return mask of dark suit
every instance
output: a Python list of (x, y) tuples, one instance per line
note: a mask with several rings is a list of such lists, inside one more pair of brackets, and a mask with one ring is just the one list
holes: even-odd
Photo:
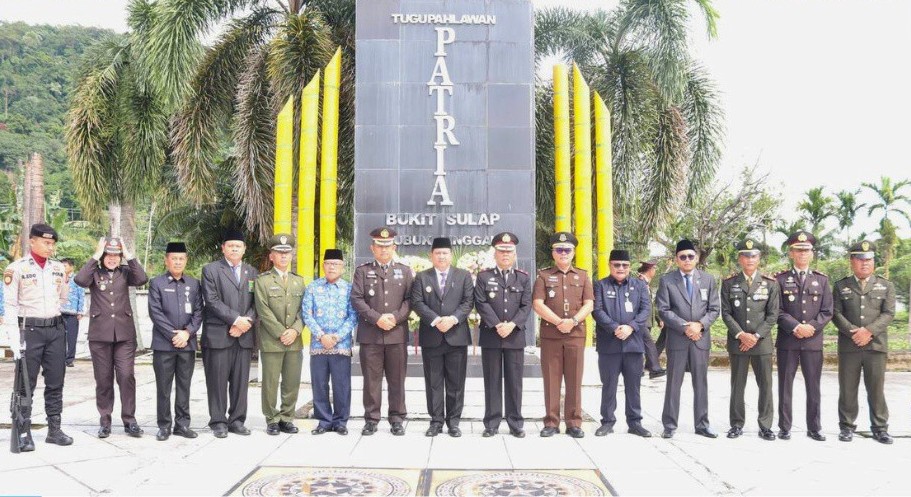
[[(464, 392), (467, 364), (467, 347), (471, 342), (467, 318), (473, 307), (473, 285), (471, 275), (465, 270), (451, 267), (446, 270), (447, 274), (445, 289), (440, 289), (435, 267), (418, 273), (412, 285), (411, 296), (412, 309), (420, 316), (419, 340), (422, 350), (427, 402), (432, 424), (442, 425), (444, 420), (450, 429), (458, 427), (464, 403)], [(459, 323), (444, 333), (431, 324), (436, 318), (454, 316)]]
[[(882, 277), (871, 275), (862, 289), (853, 275), (837, 281), (834, 286), (834, 313), (833, 322), (839, 330), (838, 345), (839, 367), (839, 393), (838, 410), (840, 427), (855, 430), (858, 411), (858, 392), (861, 373), (863, 374), (870, 412), (871, 428), (874, 432), (887, 431), (889, 414), (884, 392), (884, 384), (888, 346), (888, 328), (895, 316), (896, 297), (894, 284)], [(863, 326), (873, 334), (872, 340), (863, 347), (858, 347), (852, 340), (852, 331)]]
[[(365, 421), (376, 423), (380, 421), (382, 401), (382, 383), (385, 375), (388, 388), (388, 422), (393, 423), (402, 423), (408, 415), (405, 400), (405, 382), (407, 366), (407, 348), (408, 318), (411, 312), (410, 297), (413, 274), (411, 268), (401, 263), (390, 263), (385, 270), (376, 260), (356, 267), (352, 280), (351, 303), (358, 315), (356, 338), (359, 345), (360, 363), (364, 380), (363, 398)], [(387, 313), (394, 314), (396, 326), (386, 332), (376, 324), (380, 317)]]
[[(781, 303), (778, 321), (778, 331), (776, 340), (779, 395), (779, 428), (784, 431), (790, 431), (792, 424), (792, 398), (793, 384), (798, 364), (801, 368), (807, 391), (807, 409), (806, 416), (808, 431), (821, 431), (820, 414), (821, 394), (820, 389), (823, 360), (823, 330), (833, 316), (833, 298), (827, 275), (814, 271), (809, 271), (802, 284), (796, 270), (792, 269), (778, 273), (775, 277), (781, 289)], [(816, 331), (812, 337), (800, 339), (795, 336), (794, 331), (798, 324), (811, 324)]]
[[(170, 402), (171, 390), (176, 381), (176, 388), (174, 408), (174, 425), (183, 428), (189, 428), (190, 424), (189, 400), (190, 396), (190, 386), (195, 365), (195, 352), (197, 348), (197, 335), (202, 323), (202, 314), (203, 302), (201, 285), (198, 280), (184, 274), (180, 280), (175, 280), (170, 274), (166, 273), (152, 279), (149, 285), (148, 302), (149, 315), (153, 325), (152, 339), (153, 359), (153, 368), (156, 379), (157, 401), (157, 421), (160, 428), (170, 429), (172, 421)], [(176, 348), (173, 344), (174, 330), (186, 330), (190, 335), (185, 348)]]
[[(745, 408), (744, 395), (749, 367), (752, 366), (759, 390), (758, 423), (761, 429), (770, 431), (774, 412), (774, 405), (772, 387), (772, 347), (771, 333), (778, 316), (780, 301), (778, 284), (774, 279), (756, 272), (753, 276), (751, 284), (747, 285), (745, 274), (740, 272), (722, 281), (721, 294), (722, 318), (728, 330), (727, 349), (730, 356), (732, 392), (730, 402), (729, 417), (731, 427), (743, 428), (745, 421)], [(752, 348), (745, 352), (740, 351), (740, 341), (736, 336), (741, 333), (753, 333), (760, 339)]]
[(210, 415), (209, 427), (219, 425), (243, 425), (246, 418), (249, 375), (252, 352), (255, 341), (253, 328), (239, 337), (231, 337), (228, 331), (239, 316), (245, 316), (255, 320), (256, 316), (253, 294), (253, 283), (259, 273), (251, 266), (242, 262), (239, 284), (232, 268), (225, 258), (205, 265), (202, 270), (203, 295), (205, 304), (204, 313), (204, 329), (201, 341)]
[(114, 400), (114, 383), (115, 375), (120, 393), (122, 422), (126, 425), (136, 422), (135, 415), (136, 404), (134, 366), (136, 346), (136, 334), (128, 287), (144, 285), (149, 279), (137, 260), (133, 259), (111, 271), (99, 265), (99, 261), (92, 257), (73, 278), (78, 286), (90, 289), (91, 299), (88, 338), (96, 385), (96, 403), (102, 426), (110, 426)]
[[(665, 430), (676, 430), (678, 423), (680, 393), (685, 371), (690, 370), (694, 393), (694, 423), (697, 430), (709, 429), (708, 410), (707, 371), (711, 344), (710, 327), (720, 314), (720, 302), (715, 280), (710, 274), (697, 269), (692, 272), (692, 298), (688, 294), (682, 272), (676, 269), (661, 276), (656, 299), (659, 317), (664, 323), (667, 334), (667, 382), (662, 420)], [(703, 327), (701, 337), (695, 342), (685, 335), (686, 323), (699, 321)]]
[[(612, 276), (597, 281), (594, 285), (594, 307), (593, 316), (596, 323), (596, 348), (602, 385), (601, 412), (601, 424), (613, 426), (616, 421), (615, 412), (617, 403), (616, 399), (619, 376), (623, 374), (624, 384), (626, 421), (629, 428), (641, 424), (640, 384), (643, 368), (643, 356), (645, 349), (644, 335), (649, 333), (648, 324), (652, 315), (651, 298), (647, 284), (641, 280), (627, 277), (623, 282), (617, 282)], [(627, 325), (633, 328), (632, 334), (624, 340), (615, 336), (615, 331), (621, 325)]]
[[(482, 349), (482, 362), (485, 392), (484, 427), (496, 430), (503, 418), (503, 391), (505, 382), (505, 418), (510, 429), (516, 432), (523, 429), (524, 419), (521, 413), (523, 382), (525, 335), (525, 325), (531, 312), (532, 288), (529, 275), (521, 270), (510, 270), (507, 277), (501, 269), (496, 268), (478, 273), (474, 294), (475, 306), (480, 317), (479, 344)], [(496, 332), (496, 324), (513, 321), (516, 325), (512, 332), (504, 338)]]

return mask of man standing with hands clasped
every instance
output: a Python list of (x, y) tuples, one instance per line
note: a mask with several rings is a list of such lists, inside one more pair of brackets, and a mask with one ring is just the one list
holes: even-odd
[(254, 282), (258, 273), (254, 268), (242, 261), (246, 247), (242, 232), (230, 231), (225, 234), (221, 248), (225, 258), (206, 264), (202, 270), (203, 295), (205, 304), (202, 343), (210, 419), (209, 425), (216, 437), (225, 438), (229, 432), (240, 435), (250, 435), (250, 430), (244, 426), (247, 410), (247, 397), (252, 350), (255, 342), (253, 328), (256, 315), (253, 291)]
[(772, 350), (771, 331), (777, 319), (780, 303), (778, 285), (774, 278), (760, 274), (758, 270), (761, 252), (758, 245), (754, 240), (747, 238), (737, 244), (738, 262), (742, 269), (722, 282), (721, 296), (722, 318), (728, 329), (727, 348), (730, 357), (732, 390), (730, 402), (730, 429), (727, 434), (728, 439), (741, 437), (745, 419), (745, 408), (744, 395), (749, 367), (752, 366), (759, 390), (759, 437), (772, 442), (776, 438), (771, 428), (774, 411), (772, 383)]
[(690, 372), (694, 393), (694, 412), (695, 434), (709, 438), (716, 438), (717, 434), (709, 426), (708, 411), (707, 372), (711, 344), (710, 327), (720, 314), (720, 302), (715, 280), (711, 275), (696, 268), (699, 258), (692, 241), (684, 239), (677, 243), (675, 253), (677, 269), (663, 275), (660, 280), (656, 301), (659, 317), (664, 323), (667, 330), (667, 380), (662, 421), (664, 428), (662, 438), (672, 438), (678, 426), (681, 387), (686, 370)]
[(838, 407), (840, 431), (839, 441), (851, 442), (856, 426), (855, 422), (858, 412), (858, 390), (861, 373), (863, 373), (869, 407), (871, 426), (874, 440), (884, 444), (893, 444), (893, 439), (887, 431), (889, 414), (884, 392), (884, 384), (888, 346), (888, 326), (894, 320), (896, 301), (894, 283), (874, 274), (875, 264), (875, 245), (867, 239), (849, 247), (852, 275), (837, 281), (834, 286), (834, 314), (833, 321), (839, 331), (838, 349), (839, 365), (839, 396)]

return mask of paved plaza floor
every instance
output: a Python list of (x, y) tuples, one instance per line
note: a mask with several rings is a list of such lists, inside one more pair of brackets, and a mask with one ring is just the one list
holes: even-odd
[[(726, 439), (729, 386), (729, 371), (715, 368), (709, 374), (710, 420), (721, 436), (714, 441), (694, 435), (692, 427), (692, 390), (684, 385), (679, 429), (672, 441), (658, 438), (665, 380), (642, 380), (644, 425), (656, 435), (646, 440), (626, 433), (621, 394), (615, 434), (595, 438), (599, 418), (600, 392), (594, 368), (587, 368), (583, 398), (585, 439), (573, 439), (564, 435), (540, 439), (543, 398), (541, 378), (526, 379), (523, 402), (528, 437), (520, 440), (509, 436), (504, 422), (498, 437), (482, 438), (483, 386), (481, 378), (468, 378), (461, 438), (423, 436), (428, 424), (422, 378), (407, 378), (407, 403), (410, 413), (404, 438), (391, 435), (384, 420), (375, 436), (362, 437), (361, 377), (354, 377), (353, 414), (348, 437), (336, 434), (310, 435), (315, 420), (298, 419), (301, 434), (272, 436), (265, 434), (258, 385), (250, 385), (248, 425), (253, 435), (216, 439), (206, 425), (208, 418), (202, 362), (198, 363), (192, 384), (192, 427), (201, 433), (194, 441), (176, 437), (164, 442), (155, 441), (155, 381), (149, 357), (141, 357), (137, 364), (137, 416), (146, 433), (141, 439), (129, 438), (116, 423), (111, 438), (96, 439), (97, 419), (91, 363), (83, 359), (67, 372), (63, 416), (64, 430), (76, 440), (71, 447), (46, 445), (41, 380), (35, 398), (36, 451), (17, 455), (8, 452), (9, 430), (0, 430), (0, 495), (471, 495), (694, 495), (717, 494), (782, 495), (911, 495), (911, 373), (888, 373), (886, 383), (895, 445), (885, 446), (861, 435), (850, 444), (837, 441), (837, 374), (831, 370), (823, 374), (823, 428), (829, 440), (821, 443), (805, 437), (802, 377), (796, 378), (793, 440), (768, 442), (757, 437), (755, 382), (748, 385), (745, 436), (735, 440)], [(11, 386), (12, 362), (0, 361), (0, 392), (5, 400)], [(304, 408), (311, 399), (309, 384), (303, 384), (298, 405)], [(868, 416), (862, 407), (858, 426), (867, 430)]]

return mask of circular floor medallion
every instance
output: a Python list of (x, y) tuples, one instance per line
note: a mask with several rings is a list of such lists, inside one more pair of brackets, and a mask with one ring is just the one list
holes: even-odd
[(501, 496), (505, 497), (510, 496), (605, 496), (604, 490), (597, 485), (585, 480), (573, 477), (550, 473), (527, 471), (484, 473), (467, 475), (448, 480), (437, 487), (436, 496)]
[(351, 469), (334, 469), (328, 468), (267, 476), (252, 482), (243, 487), (242, 493), (246, 496), (393, 496), (410, 495), (412, 491), (408, 483), (397, 477), (365, 470)]

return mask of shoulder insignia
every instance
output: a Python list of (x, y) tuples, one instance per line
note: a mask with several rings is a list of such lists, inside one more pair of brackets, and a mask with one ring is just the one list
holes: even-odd
[(828, 275), (817, 270), (811, 270), (812, 274), (814, 274), (828, 278)]
[(766, 274), (761, 274), (762, 278), (771, 281), (776, 281), (774, 277), (772, 275)]
[(13, 270), (8, 267), (7, 268), (4, 272), (3, 276), (4, 282), (5, 285), (9, 285), (12, 283), (13, 275)]
[(774, 274), (774, 277), (776, 277), (784, 275), (790, 272), (790, 269), (785, 269)]
[(372, 265), (372, 261), (370, 262), (366, 262), (359, 265), (356, 267), (358, 268), (366, 266)]
[(723, 279), (725, 281), (735, 278), (739, 273), (737, 272), (733, 272), (735, 273), (732, 273)]
[(523, 270), (516, 268), (515, 267), (515, 272), (523, 274), (528, 275), (529, 273)]

